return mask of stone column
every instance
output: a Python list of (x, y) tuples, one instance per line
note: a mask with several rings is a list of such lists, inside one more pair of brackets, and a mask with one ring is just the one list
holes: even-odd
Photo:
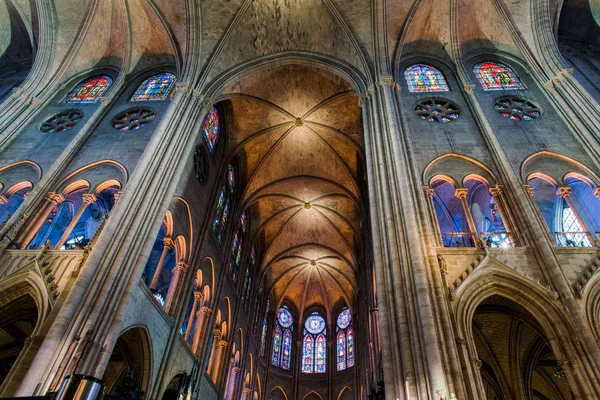
[(65, 199), (62, 194), (51, 192), (49, 192), (46, 197), (39, 211), (31, 220), (31, 222), (22, 234), (17, 242), (22, 243), (23, 248), (26, 248), (46, 221), (51, 212), (54, 208), (62, 203)]
[(224, 340), (220, 340), (217, 344), (216, 349), (216, 359), (215, 357), (216, 365), (214, 371), (215, 377), (214, 382), (216, 387), (223, 387), (219, 385), (220, 381), (222, 382), (222, 378), (224, 373), (225, 368), (225, 363), (227, 355), (227, 350), (229, 346), (228, 342)]
[(508, 239), (513, 247), (518, 247), (519, 245), (517, 238), (513, 236), (515, 231), (513, 230), (514, 224), (510, 216), (507, 212), (507, 208), (506, 204), (502, 195), (502, 188), (499, 184), (496, 187), (490, 188), (489, 192), (495, 202), (499, 214), (502, 221), (507, 234)]
[(209, 317), (212, 312), (211, 308), (204, 306), (200, 308), (200, 309), (196, 317), (198, 320), (194, 334), (193, 342), (192, 347), (192, 351), (198, 356), (201, 350), (202, 342), (201, 337), (204, 330), (204, 326)]
[(241, 368), (237, 366), (234, 366), (234, 360), (232, 360), (231, 365), (229, 377), (227, 384), (226, 391), (225, 389), (226, 396), (225, 394), (225, 399), (233, 399), (233, 396), (235, 392), (236, 383), (238, 374), (241, 370)]
[(433, 230), (437, 233), (436, 237), (436, 241), (438, 246), (443, 246), (443, 238), (442, 234), (435, 210), (434, 199), (435, 190), (427, 186), (424, 189), (428, 199), (429, 221), (431, 225)]
[(155, 289), (158, 282), (164, 266), (164, 263), (170, 249), (174, 248), (174, 243), (171, 237), (167, 236), (163, 238), (164, 246), (153, 277), (151, 283), (149, 287), (151, 289)]
[(246, 387), (246, 388), (243, 389), (242, 399), (245, 400), (253, 400), (252, 397), (252, 391), (251, 389)]
[[(196, 291), (194, 291), (194, 300), (189, 318), (187, 327), (184, 338), (186, 342), (188, 341), (193, 325), (194, 321), (196, 318), (196, 311), (203, 297), (203, 296), (202, 292)], [(196, 324), (196, 328), (198, 331), (199, 327), (198, 324)]]
[(165, 301), (165, 309), (167, 312), (171, 312), (173, 307), (173, 303), (177, 297), (180, 287), (180, 283), (182, 280), (182, 278), (189, 269), (189, 265), (183, 261), (179, 261), (173, 270), (172, 278), (169, 287), (166, 300)]
[(221, 333), (219, 329), (214, 329), (213, 334), (214, 338), (210, 352), (210, 358), (208, 361), (209, 363), (207, 373), (211, 378), (216, 385), (216, 371), (218, 367), (218, 362), (217, 347), (220, 341)]
[(479, 247), (479, 240), (476, 227), (469, 207), (466, 198), (468, 192), (468, 188), (456, 188), (455, 193), (455, 197), (459, 198), (461, 202), (467, 221), (473, 242), (474, 246), (472, 247)]
[(594, 237), (581, 215), (577, 209), (570, 196), (572, 192), (572, 188), (568, 186), (564, 187), (558, 187), (556, 194), (565, 200), (570, 208), (579, 224), (590, 242), (590, 244), (595, 245)]
[(69, 224), (66, 228), (63, 234), (57, 243), (55, 249), (59, 250), (65, 243), (71, 234), (73, 230), (79, 221), (81, 217), (89, 205), (96, 201), (96, 196), (93, 194), (82, 194), (83, 201), (81, 206)]

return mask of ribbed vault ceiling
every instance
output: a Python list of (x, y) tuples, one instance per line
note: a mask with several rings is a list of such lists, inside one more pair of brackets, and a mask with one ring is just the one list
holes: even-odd
[(335, 75), (313, 67), (293, 65), (265, 69), (247, 76), (225, 90), (224, 97), (228, 99), (229, 145), (232, 155), (237, 155), (248, 181), (242, 200), (251, 218), (250, 234), (261, 243), (263, 265), (262, 270), (267, 289), (274, 294), (277, 303), (286, 299), (301, 311), (313, 305), (323, 306), (328, 311), (343, 302), (353, 307), (357, 286), (357, 273), (360, 242), (362, 236), (361, 187), (363, 176), (361, 109), (350, 85)]

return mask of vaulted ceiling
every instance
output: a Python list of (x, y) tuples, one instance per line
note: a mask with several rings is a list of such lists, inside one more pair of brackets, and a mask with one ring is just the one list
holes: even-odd
[(334, 307), (344, 304), (354, 307), (357, 288), (357, 270), (360, 266), (360, 250), (364, 217), (361, 192), (364, 179), (361, 112), (356, 94), (348, 83), (336, 75), (316, 67), (296, 64), (271, 67), (249, 74), (226, 88), (223, 95), (227, 104), (230, 157), (236, 156), (241, 168), (245, 171), (246, 183), (243, 202), (250, 218), (250, 235), (261, 244), (262, 271), (268, 291), (273, 294), (277, 302), (288, 301), (301, 312), (312, 305), (324, 307), (329, 316)]

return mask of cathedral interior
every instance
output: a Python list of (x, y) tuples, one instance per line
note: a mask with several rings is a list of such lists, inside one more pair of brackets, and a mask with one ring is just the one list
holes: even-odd
[(543, 400), (600, 399), (600, 187), (600, 1), (589, 0), (0, 0), (0, 398), (79, 400), (409, 400), (524, 399)]

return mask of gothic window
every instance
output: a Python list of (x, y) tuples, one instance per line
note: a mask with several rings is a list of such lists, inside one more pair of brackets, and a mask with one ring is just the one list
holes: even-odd
[(323, 317), (319, 313), (314, 312), (306, 319), (305, 324), (303, 346), (302, 371), (304, 373), (326, 373), (326, 323)]
[(486, 91), (498, 90), (523, 89), (523, 87), (516, 75), (509, 67), (499, 64), (488, 62), (475, 65), (474, 72), (483, 89)]
[(292, 334), (293, 326), (293, 318), (290, 312), (286, 306), (282, 306), (278, 311), (277, 315), (275, 332), (273, 340), (272, 359), (272, 364), (275, 366), (285, 370), (290, 370)]
[(130, 101), (160, 101), (165, 100), (170, 97), (171, 92), (175, 86), (176, 76), (170, 73), (161, 73), (145, 80), (137, 89)]
[(353, 366), (354, 366), (354, 335), (352, 325), (352, 317), (348, 308), (344, 308), (339, 315), (337, 319), (337, 342), (336, 346), (337, 362), (337, 370), (342, 371)]
[(243, 250), (243, 243), (244, 235), (247, 229), (246, 216), (245, 212), (241, 214), (240, 220), (239, 227), (235, 234), (233, 239), (230, 258), (228, 266), (228, 270), (231, 277), (234, 282), (236, 282), (238, 277), (241, 261)]
[(208, 158), (205, 150), (202, 145), (197, 145), (194, 152), (193, 160), (195, 176), (197, 180), (201, 183), (205, 183), (208, 178)]
[(508, 96), (497, 99), (494, 104), (494, 109), (504, 117), (509, 118), (515, 121), (531, 121), (537, 118), (542, 114), (539, 108), (531, 102), (523, 98), (519, 97)]
[(121, 131), (132, 131), (137, 130), (153, 122), (156, 116), (153, 110), (146, 108), (132, 108), (118, 114), (112, 121), (114, 128)]
[(228, 165), (227, 172), (227, 179), (228, 187), (231, 193), (234, 193), (235, 187), (235, 173), (232, 165)]
[(267, 318), (270, 310), (270, 300), (267, 300), (267, 302), (263, 323), (261, 338), (260, 352), (260, 356), (263, 357), (265, 356), (266, 342), (267, 336), (268, 322)]
[[(561, 218), (562, 224), (562, 231), (565, 236), (565, 240), (569, 243), (577, 243), (581, 242), (581, 247), (590, 247), (592, 246), (589, 240), (586, 235), (582, 235), (581, 234), (585, 232), (583, 228), (577, 219), (573, 211), (569, 206), (566, 201), (563, 200), (563, 206)], [(580, 235), (582, 238), (582, 240), (577, 240), (580, 239)]]
[(206, 118), (203, 127), (203, 134), (211, 154), (214, 154), (219, 139), (220, 131), (220, 117), (218, 112), (216, 108), (213, 106)]
[(96, 103), (100, 97), (108, 88), (112, 83), (112, 79), (107, 76), (100, 76), (81, 83), (69, 94), (65, 100), (66, 103)]
[[(250, 297), (252, 285), (252, 271), (254, 268), (255, 258), (251, 256), (255, 253), (255, 248), (253, 245), (251, 249), (250, 266), (247, 267), (242, 297), (242, 305), (245, 311), (248, 312), (249, 305), (250, 301)], [(245, 213), (243, 215), (245, 218)]]
[(422, 64), (417, 64), (407, 68), (404, 73), (410, 93), (429, 92), (444, 92), (449, 90), (448, 86), (442, 73), (437, 68)]
[[(234, 171), (232, 165), (229, 165), (227, 169), (227, 182), (223, 184), (218, 200), (216, 210), (215, 217), (212, 223), (212, 230), (220, 246), (222, 244), (230, 210), (231, 199), (231, 195), (234, 191), (235, 179)], [(244, 230), (245, 233), (245, 215), (242, 215)]]
[(79, 110), (70, 109), (61, 111), (53, 115), (40, 124), (39, 129), (42, 133), (59, 133), (63, 131), (71, 128), (75, 126), (83, 117), (83, 112)]
[(415, 107), (415, 112), (420, 118), (429, 122), (445, 123), (455, 120), (459, 117), (459, 110), (458, 106), (449, 100), (441, 99), (426, 99), (417, 103)]

